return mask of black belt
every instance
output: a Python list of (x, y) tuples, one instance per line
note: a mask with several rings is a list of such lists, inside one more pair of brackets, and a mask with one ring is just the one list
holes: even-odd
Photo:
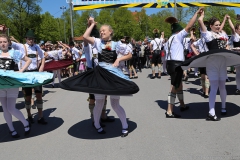
[(36, 54), (28, 54), (27, 57), (32, 58), (36, 58), (37, 57)]

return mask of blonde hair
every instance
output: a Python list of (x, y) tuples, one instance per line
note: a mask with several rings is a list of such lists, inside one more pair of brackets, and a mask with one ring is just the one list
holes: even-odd
[(9, 37), (10, 36), (8, 36), (5, 34), (0, 34), (1, 39), (2, 38), (6, 38), (9, 44), (11, 43), (11, 41)]
[(111, 26), (107, 24), (103, 24), (100, 28), (104, 26), (108, 27), (108, 28), (111, 33), (111, 35), (110, 35), (112, 38), (113, 34), (113, 30)]

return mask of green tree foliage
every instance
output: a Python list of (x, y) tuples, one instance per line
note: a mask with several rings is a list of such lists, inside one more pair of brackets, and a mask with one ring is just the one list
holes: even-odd
[(59, 19), (55, 19), (49, 12), (47, 12), (41, 15), (41, 22), (39, 26), (38, 26), (36, 30), (36, 34), (37, 34), (39, 39), (42, 40), (47, 41), (51, 41), (56, 42), (57, 40), (61, 40), (62, 37), (61, 34), (60, 30), (61, 32), (62, 26), (60, 29), (60, 21), (57, 20)]
[[(82, 11), (80, 16), (78, 13), (78, 17), (74, 20), (74, 34), (75, 36), (79, 36), (83, 35), (86, 30), (87, 26), (87, 20), (89, 17), (90, 16), (97, 17), (97, 15), (98, 15), (96, 11), (92, 10), (88, 10), (86, 11)], [(77, 12), (76, 13), (77, 15)]]
[(137, 25), (136, 21), (132, 15), (131, 11), (130, 11), (126, 8), (118, 8), (118, 10), (117, 8), (113, 14), (114, 24), (113, 26), (112, 26), (114, 30), (114, 39), (120, 40), (123, 36), (133, 36), (134, 30), (136, 29)]
[(2, 23), (7, 24), (7, 25), (10, 29), (10, 34), (15, 36), (15, 38), (23, 42), (26, 32), (27, 29), (34, 29), (41, 23), (40, 14), (41, 8), (36, 4), (42, 1), (40, 0), (1, 0), (0, 7), (1, 8), (0, 12), (0, 16), (1, 18), (0, 23)]

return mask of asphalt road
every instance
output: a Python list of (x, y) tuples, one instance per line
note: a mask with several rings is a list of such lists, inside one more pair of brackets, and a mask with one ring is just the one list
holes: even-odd
[[(240, 160), (240, 118), (239, 113), (240, 95), (234, 95), (235, 89), (235, 74), (229, 74), (231, 82), (226, 83), (228, 96), (227, 99), (227, 105), (228, 115), (224, 117), (218, 122), (210, 122), (205, 120), (208, 110), (208, 99), (201, 97), (200, 86), (200, 80), (195, 78), (191, 75), (188, 83), (184, 83), (184, 97), (186, 104), (190, 105), (190, 110), (180, 113), (178, 100), (176, 100), (175, 112), (182, 115), (182, 119), (169, 119), (165, 118), (165, 111), (167, 107), (167, 97), (170, 86), (169, 76), (163, 76), (162, 79), (149, 79), (150, 69), (143, 69), (143, 72), (138, 74), (139, 79), (132, 79), (138, 84), (140, 91), (131, 97), (121, 97), (121, 104), (124, 108), (126, 112), (128, 120), (130, 132), (128, 136), (124, 138), (120, 138), (121, 130), (121, 124), (119, 119), (108, 102), (107, 107), (108, 115), (116, 118), (115, 122), (106, 124), (105, 131), (108, 132), (104, 135), (97, 134), (91, 122), (87, 99), (89, 94), (78, 92), (74, 92), (63, 90), (59, 88), (51, 88), (48, 84), (44, 88), (45, 96), (43, 97), (44, 101), (44, 115), (49, 124), (45, 126), (36, 123), (32, 125), (32, 130), (29, 136), (25, 138), (23, 126), (14, 116), (13, 118), (15, 128), (21, 136), (19, 139), (14, 139), (9, 135), (7, 126), (2, 114), (0, 117), (0, 159), (17, 160), (62, 160), (69, 159), (73, 160), (77, 159), (84, 160), (185, 160)], [(21, 92), (17, 101), (17, 107), (27, 116)], [(221, 102), (218, 94), (216, 101), (216, 114), (220, 117)], [(37, 110), (32, 110), (34, 116)], [(37, 121), (37, 115), (33, 118)], [(0, 113), (2, 110), (0, 106)]]

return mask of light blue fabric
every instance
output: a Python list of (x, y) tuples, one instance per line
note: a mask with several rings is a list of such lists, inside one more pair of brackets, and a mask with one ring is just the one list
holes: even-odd
[[(10, 56), (14, 61), (16, 63), (17, 63), (21, 60), (23, 55), (22, 52), (21, 52), (18, 50), (11, 49), (11, 50), (8, 51), (8, 52)], [(2, 52), (0, 49), (0, 56)]]
[[(113, 41), (111, 41), (111, 51), (112, 51), (116, 50), (117, 42)], [(99, 45), (101, 45), (100, 49), (102, 50), (98, 52), (101, 53), (103, 48), (104, 50), (106, 46), (106, 44), (104, 44), (103, 40), (101, 40), (101, 44)]]
[(3, 76), (10, 77), (19, 81), (23, 83), (34, 84), (38, 83), (42, 83), (46, 80), (51, 79), (53, 78), (53, 74), (52, 73), (44, 72), (25, 72), (23, 73), (19, 72), (15, 72), (11, 70), (4, 70), (0, 69), (0, 76)]
[(124, 75), (123, 72), (118, 68), (111, 65), (113, 64), (103, 62), (99, 62), (99, 66), (100, 66), (105, 69), (106, 69), (113, 74), (117, 76), (126, 80), (127, 80), (131, 81), (128, 76)]

